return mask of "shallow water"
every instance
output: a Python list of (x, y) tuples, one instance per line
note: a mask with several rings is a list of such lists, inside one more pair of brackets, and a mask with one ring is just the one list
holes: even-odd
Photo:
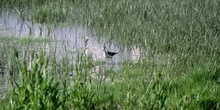
[[(103, 76), (107, 82), (109, 80), (106, 76), (99, 73), (104, 73), (108, 70), (118, 71), (120, 68), (120, 63), (126, 60), (138, 61), (141, 55), (141, 51), (140, 51), (139, 47), (133, 47), (130, 52), (125, 48), (119, 48), (117, 43), (110, 43), (104, 39), (100, 39), (96, 36), (94, 32), (92, 33), (88, 28), (74, 24), (71, 26), (47, 26), (35, 23), (35, 24), (29, 21), (22, 21), (16, 13), (12, 14), (2, 13), (0, 17), (0, 36), (32, 37), (35, 38), (40, 37), (44, 38), (47, 37), (52, 38), (54, 42), (50, 43), (44, 44), (38, 44), (32, 48), (39, 49), (46, 49), (47, 53), (55, 52), (58, 60), (63, 57), (67, 57), (70, 59), (70, 63), (75, 64), (76, 62), (75, 60), (78, 53), (83, 53), (85, 48), (87, 48), (85, 52), (94, 62), (101, 61), (107, 62), (103, 65), (97, 65), (92, 69), (94, 74), (93, 77), (96, 79), (103, 78)], [(119, 52), (119, 54), (115, 55), (112, 60), (106, 59), (104, 54), (103, 47), (105, 43), (109, 51)], [(2, 78), (3, 79), (0, 84), (2, 88), (8, 88), (7, 78), (8, 74), (4, 74)], [(88, 39), (87, 46), (85, 43), (86, 39)], [(69, 74), (74, 74), (73, 72)]]
[[(132, 48), (130, 52), (128, 52), (126, 48), (122, 49), (118, 48), (117, 45), (119, 44), (113, 43), (109, 44), (107, 40), (103, 39), (100, 40), (94, 33), (91, 33), (91, 31), (85, 27), (73, 24), (72, 26), (49, 27), (38, 24), (33, 24), (29, 21), (22, 21), (16, 14), (12, 14), (8, 15), (2, 14), (2, 16), (0, 16), (0, 35), (2, 36), (6, 36), (27, 37), (29, 36), (34, 37), (49, 37), (57, 41), (51, 48), (55, 48), (56, 46), (57, 56), (64, 56), (62, 55), (67, 53), (65, 52), (74, 53), (69, 55), (71, 56), (75, 56), (77, 52), (83, 52), (83, 51), (85, 47), (85, 39), (89, 39), (88, 41), (86, 53), (95, 61), (105, 60), (104, 52), (103, 50), (103, 46), (105, 43), (109, 51), (114, 51), (120, 53), (117, 55), (115, 55), (113, 59), (114, 63), (118, 63), (123, 61), (127, 59), (132, 60), (138, 60), (141, 54), (139, 48), (137, 47)], [(40, 31), (40, 28), (42, 28), (42, 31)], [(31, 27), (31, 31), (30, 33), (30, 29)]]

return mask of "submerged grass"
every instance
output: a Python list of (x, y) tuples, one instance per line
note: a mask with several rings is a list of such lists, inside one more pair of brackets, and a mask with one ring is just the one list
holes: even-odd
[[(19, 9), (21, 18), (31, 17), (31, 20), (46, 24), (54, 23), (55, 25), (61, 22), (76, 23), (90, 27), (100, 37), (104, 36), (111, 41), (116, 41), (122, 45), (130, 47), (134, 45), (140, 46), (143, 53), (148, 51), (148, 47), (153, 51), (151, 55), (160, 54), (170, 54), (175, 60), (169, 64), (161, 65), (157, 63), (150, 63), (144, 60), (137, 63), (124, 62), (121, 69), (116, 72), (109, 70), (104, 73), (111, 79), (109, 82), (99, 81), (95, 81), (92, 77), (92, 72), (93, 63), (80, 54), (77, 58), (77, 65), (72, 65), (67, 63), (68, 59), (62, 62), (57, 62), (55, 57), (47, 57), (42, 53), (33, 53), (37, 56), (33, 61), (33, 67), (27, 72), (25, 59), (15, 61), (17, 55), (10, 57), (9, 61), (13, 62), (11, 66), (16, 68), (13, 72), (19, 72), (18, 79), (12, 81), (13, 88), (10, 95), (2, 102), (7, 103), (7, 107), (15, 109), (29, 107), (35, 109), (47, 107), (43, 109), (140, 109), (220, 109), (220, 55), (220, 40), (219, 36), (220, 22), (219, 6), (220, 2), (217, 0), (208, 1), (204, 0), (197, 1), (187, 0), (182, 1), (180, 0), (142, 0), (138, 1), (128, 0), (108, 0), (104, 1), (96, 0), (59, 0), (55, 1), (49, 0), (33, 0), (29, 1), (25, 0), (1, 0), (1, 11), (4, 9), (12, 10), (14, 6)], [(68, 80), (67, 73), (76, 73), (72, 80)], [(6, 54), (2, 54), (1, 61), (5, 62)], [(1, 50), (2, 52), (8, 47), (2, 46)], [(1, 69), (6, 63), (0, 63)], [(28, 80), (29, 76), (33, 76), (33, 80)], [(20, 41), (22, 42), (30, 41), (26, 39)], [(14, 41), (10, 38), (9, 41)], [(12, 103), (9, 103), (9, 98)]]

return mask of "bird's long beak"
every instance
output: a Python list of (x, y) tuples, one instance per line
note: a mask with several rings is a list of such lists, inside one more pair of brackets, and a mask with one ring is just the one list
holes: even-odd
[(103, 51), (107, 50), (106, 49), (105, 45), (103, 48)]
[(106, 49), (106, 47), (104, 43), (103, 50), (104, 52)]

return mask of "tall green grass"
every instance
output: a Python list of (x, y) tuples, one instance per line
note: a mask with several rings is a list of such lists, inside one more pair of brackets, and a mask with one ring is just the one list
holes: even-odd
[[(12, 72), (10, 82), (11, 88), (10, 86), (8, 95), (0, 100), (1, 102), (0, 106), (6, 109), (83, 109), (219, 109), (220, 105), (220, 91), (219, 84), (214, 80), (215, 76), (210, 76), (210, 65), (204, 65), (203, 67), (199, 67), (186, 74), (173, 75), (169, 71), (159, 67), (155, 67), (155, 65), (147, 65), (139, 63), (134, 64), (129, 62), (124, 62), (121, 69), (115, 73), (113, 69), (103, 71), (104, 73), (100, 71), (99, 74), (103, 74), (111, 80), (106, 81), (103, 79), (93, 79), (94, 74), (92, 70), (95, 65), (85, 54), (81, 54), (79, 53), (75, 60), (77, 61), (75, 65), (68, 62), (68, 61), (73, 59), (64, 58), (60, 60), (57, 59), (55, 54), (46, 54), (44, 50), (38, 50), (29, 51), (25, 50), (24, 53), (20, 53), (20, 48), (10, 47), (12, 48), (8, 48), (9, 52), (7, 61), (9, 62), (9, 72)], [(68, 76), (71, 72), (72, 77)]]
[[(17, 86), (13, 86), (16, 91), (22, 95), (18, 97), (12, 92), (9, 99), (13, 99), (9, 107), (13, 108), (26, 107), (32, 107), (37, 109), (38, 106), (32, 106), (32, 103), (39, 105), (39, 100), (36, 98), (42, 98), (46, 100), (45, 102), (40, 104), (40, 106), (51, 107), (57, 107), (51, 105), (57, 105), (59, 109), (219, 109), (220, 103), (220, 91), (219, 84), (220, 60), (219, 15), (219, 6), (220, 2), (217, 0), (208, 1), (204, 0), (197, 1), (187, 0), (182, 1), (180, 0), (142, 0), (138, 1), (126, 0), (108, 0), (104, 1), (96, 0), (59, 0), (55, 1), (47, 0), (33, 0), (29, 1), (25, 0), (0, 0), (1, 10), (13, 11), (15, 7), (19, 9), (21, 18), (27, 18), (32, 21), (47, 24), (74, 23), (88, 27), (93, 30), (97, 36), (106, 38), (111, 42), (117, 41), (120, 45), (130, 47), (134, 45), (140, 46), (143, 53), (147, 53), (150, 47), (152, 57), (145, 56), (144, 60), (139, 63), (134, 64), (129, 62), (124, 62), (121, 69), (116, 72), (111, 70), (106, 72), (112, 80), (106, 83), (102, 81), (93, 81), (90, 75), (92, 74), (91, 69), (95, 64), (80, 55), (77, 60), (78, 64), (73, 67), (66, 62), (59, 63), (54, 59), (52, 64), (43, 63), (42, 58), (46, 61), (52, 61), (46, 57), (42, 56), (35, 59), (41, 61), (34, 63), (38, 69), (46, 71), (46, 76), (54, 73), (51, 69), (51, 65), (56, 66), (54, 70), (59, 71), (58, 75), (63, 77), (72, 70), (78, 75), (73, 78), (74, 85), (70, 85), (67, 79), (60, 82), (59, 77), (46, 77), (42, 82), (36, 84), (40, 88), (47, 87), (53, 89), (48, 93), (53, 93), (57, 91), (56, 103), (51, 100), (51, 96), (44, 95), (48, 92), (44, 89), (37, 89), (39, 93), (43, 93), (39, 97), (34, 97), (31, 93), (32, 89), (19, 83)], [(161, 65), (153, 62), (147, 62), (148, 59), (153, 59), (156, 54), (169, 54), (173, 59), (170, 64)], [(18, 80), (29, 82), (24, 66), (17, 66), (16, 71), (20, 71)], [(15, 64), (25, 65), (23, 60), (19, 61)], [(26, 96), (29, 101), (22, 103), (21, 99), (25, 99)], [(36, 85), (32, 85), (31, 80), (28, 84), (35, 89)], [(24, 90), (29, 94), (24, 96)], [(54, 83), (63, 86), (55, 86)], [(37, 73), (33, 71), (33, 76)], [(24, 88), (19, 90), (20, 86)]]
[[(53, 73), (54, 66), (49, 71), (49, 61), (45, 53), (38, 54), (32, 53), (33, 60), (29, 62), (25, 61), (26, 60), (21, 61), (17, 61), (19, 60), (19, 56), (17, 56), (14, 60), (18, 67), (18, 76), (16, 79), (12, 79), (11, 82), (12, 88), (10, 96), (10, 108), (13, 109), (31, 109), (29, 108), (36, 109), (56, 109), (60, 108), (65, 109), (65, 106), (66, 100), (68, 96), (66, 92), (67, 92), (66, 84), (65, 80), (62, 82), (60, 82), (59, 77), (60, 76)], [(60, 88), (64, 88), (61, 91)], [(30, 66), (30, 70), (29, 68), (28, 66)]]
[[(219, 85), (210, 78), (208, 66), (203, 68), (199, 68), (186, 75), (177, 77), (170, 77), (168, 72), (163, 70), (158, 69), (156, 70), (143, 67), (139, 64), (133, 64), (125, 63), (123, 68), (115, 74), (112, 70), (104, 74), (114, 74), (109, 76), (112, 80), (105, 82), (93, 79), (90, 66), (93, 64), (82, 54), (77, 57), (78, 61), (77, 65), (66, 65), (65, 62), (54, 64), (54, 57), (50, 57), (43, 52), (32, 52), (31, 69), (28, 69), (30, 63), (21, 59), (16, 50), (14, 50), (15, 55), (11, 54), (15, 57), (14, 61), (14, 65), (18, 66), (17, 75), (18, 77), (11, 79), (11, 84), (12, 88), (9, 96), (10, 102), (6, 108), (15, 109), (89, 109), (219, 109), (220, 103), (219, 92), (220, 90)], [(69, 72), (73, 72), (73, 77), (69, 78)], [(55, 69), (59, 67), (59, 70)]]
[(128, 46), (137, 45), (141, 45), (143, 52), (148, 51), (144, 48), (150, 47), (155, 53), (168, 53), (177, 58), (175, 63), (174, 61), (172, 65), (176, 71), (184, 72), (184, 70), (191, 69), (202, 64), (209, 62), (213, 62), (213, 71), (219, 70), (219, 60), (220, 46), (218, 42), (220, 41), (219, 37), (218, 27), (219, 29), (219, 20), (217, 19), (219, 15), (218, 1), (212, 1), (208, 2), (204, 1), (192, 1), (188, 0), (184, 1), (174, 0), (163, 1), (159, 0), (155, 1), (115, 1), (117, 0), (104, 1), (92, 0), (94, 1), (79, 2), (79, 9), (81, 15), (78, 19), (84, 18), (82, 22), (95, 29), (95, 30), (99, 36), (104, 36), (112, 41), (116, 40), (118, 43), (127, 45)]
[(169, 0), (165, 1), (159, 0), (153, 1), (149, 0), (133, 1), (131, 0), (127, 1), (123, 0), (119, 1), (115, 0), (102, 1), (98, 0), (90, 0), (84, 1), (78, 0), (52, 1), (48, 0), (44, 1), (38, 1), (34, 0), (30, 1), (23, 0), (19, 1), (14, 0), (6, 1), (2, 0), (2, 7), (10, 10), (14, 10), (13, 6), (17, 7), (20, 11), (23, 18), (28, 17), (37, 22), (55, 24), (66, 21), (69, 24), (73, 23), (87, 26), (94, 30), (97, 36), (107, 38), (111, 41), (116, 41), (120, 44), (130, 47), (133, 45), (138, 45), (142, 48), (143, 52), (147, 52), (149, 47), (156, 53), (168, 53), (172, 55), (176, 58), (176, 62), (173, 62), (173, 68), (177, 68), (182, 71), (195, 66), (199, 66), (207, 62), (213, 62), (213, 71), (217, 71), (219, 68), (219, 46), (219, 18), (219, 1), (215, 0), (208, 2), (204, 0), (200, 1), (195, 1), (187, 0), (183, 1), (177, 0)]

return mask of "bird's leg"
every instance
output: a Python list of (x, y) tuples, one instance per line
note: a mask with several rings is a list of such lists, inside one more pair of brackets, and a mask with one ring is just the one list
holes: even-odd
[(114, 63), (113, 58), (110, 58), (112, 62), (113, 65)]

